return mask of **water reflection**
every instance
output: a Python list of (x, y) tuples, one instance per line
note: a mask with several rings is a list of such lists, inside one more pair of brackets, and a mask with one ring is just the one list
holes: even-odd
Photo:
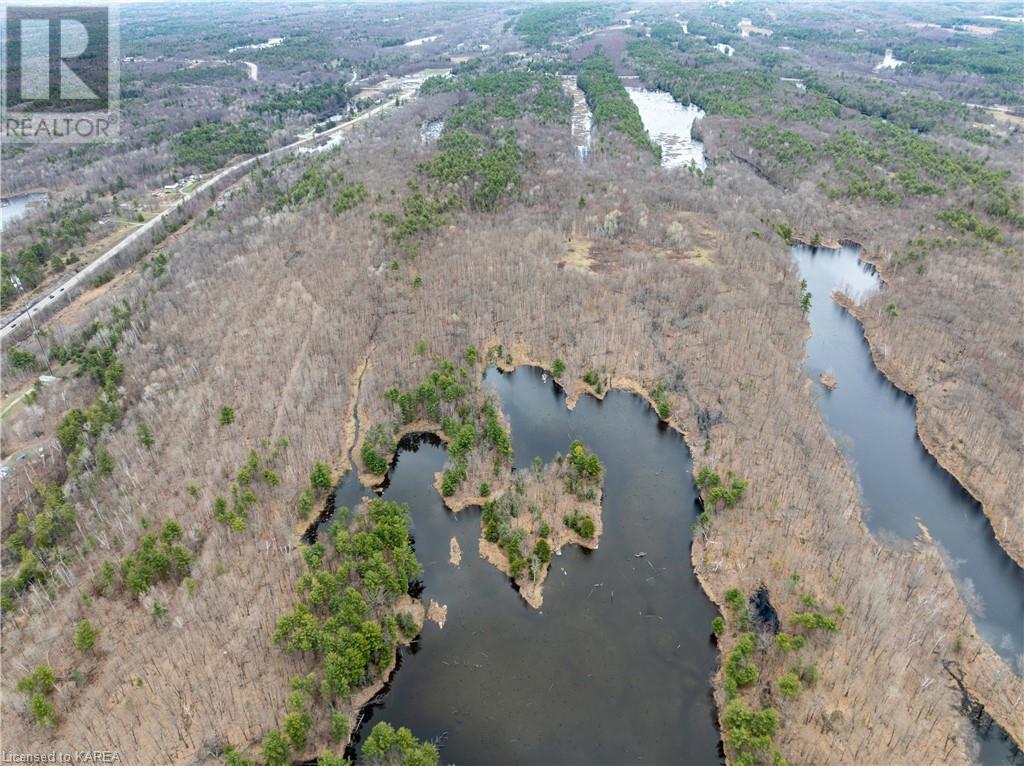
[(813, 296), (809, 317), (813, 334), (807, 344), (807, 372), (813, 381), (826, 372), (834, 376), (838, 386), (832, 391), (819, 387), (818, 403), (823, 416), (852, 463), (869, 512), (866, 522), (874, 533), (894, 533), (908, 540), (916, 537), (918, 518), (949, 554), (956, 567), (955, 575), (981, 635), (1018, 671), (1018, 656), (1024, 649), (1024, 571), (1002, 550), (977, 502), (927, 452), (917, 437), (915, 401), (892, 385), (875, 367), (860, 324), (829, 297), (834, 289), (843, 289), (858, 301), (879, 289), (879, 281), (872, 268), (860, 262), (856, 249), (832, 251), (797, 246), (793, 250), (801, 274)]
[(639, 111), (645, 128), (653, 141), (662, 148), (662, 165), (669, 168), (691, 166), (702, 169), (706, 167), (702, 143), (692, 138), (692, 124), (705, 113), (694, 104), (682, 105), (667, 92), (633, 87), (626, 87), (627, 92)]
[[(377, 718), (408, 727), (419, 737), (444, 740), (443, 762), (520, 764), (721, 763), (709, 681), (717, 656), (709, 640), (709, 625), (716, 612), (697, 584), (688, 558), (695, 501), (688, 451), (678, 434), (661, 428), (646, 402), (628, 393), (612, 392), (603, 403), (586, 398), (569, 413), (562, 392), (533, 369), (523, 368), (505, 376), (489, 369), (484, 384), (497, 393), (510, 420), (516, 467), (525, 469), (536, 455), (548, 461), (578, 437), (598, 453), (605, 464), (604, 529), (599, 550), (590, 553), (570, 546), (553, 559), (541, 611), (526, 606), (506, 577), (476, 555), (479, 532), (479, 510), (449, 513), (432, 487), (433, 476), (446, 462), (443, 448), (425, 442), (401, 453), (385, 493), (386, 498), (410, 504), (417, 554), (424, 566), (424, 600), (435, 599), (449, 608), (444, 630), (428, 622), (414, 652), (406, 654), (380, 709), (373, 711), (358, 732), (364, 736)], [(339, 503), (354, 504), (360, 493), (349, 479), (339, 490)], [(459, 568), (448, 564), (450, 538), (456, 537), (464, 554)]]
[(562, 76), (562, 82), (563, 90), (573, 98), (571, 136), (577, 155), (581, 160), (585, 160), (589, 155), (591, 147), (592, 114), (583, 92), (578, 86), (576, 76)]
[(893, 54), (893, 49), (887, 48), (882, 62), (881, 62), (873, 68), (876, 72), (884, 69), (896, 70), (895, 69), (907, 62), (895, 58)]
[(3, 198), (0, 208), (0, 231), (9, 224), (26, 215), (32, 207), (46, 203), (48, 199), (48, 193), (27, 193)]

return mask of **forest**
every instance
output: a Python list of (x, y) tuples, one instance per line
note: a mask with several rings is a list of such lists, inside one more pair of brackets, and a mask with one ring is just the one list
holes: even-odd
[(581, 62), (578, 84), (585, 93), (596, 123), (604, 123), (623, 133), (641, 148), (651, 151), (658, 159), (661, 155), (661, 148), (651, 141), (645, 129), (638, 110), (629, 97), (610, 61), (598, 51)]
[[(1021, 290), (1022, 202), (1020, 25), (1004, 4), (925, 6), (740, 3), (624, 6), (607, 3), (124, 7), (124, 140), (114, 146), (2, 146), (4, 194), (45, 189), (49, 200), (4, 225), (1, 286), (5, 317), (54, 290), (140, 225), (220, 171), (278, 148), (196, 197), (141, 250), (90, 274), (87, 288), (3, 348), (2, 699), (5, 748), (22, 752), (64, 751), (94, 741), (139, 764), (446, 763), (447, 729), (412, 731), (379, 706), (415, 651), (435, 651), (460, 623), (456, 608), (439, 627), (422, 592), (448, 563), (419, 557), (412, 508), (380, 497), (410, 436), (433, 433), (443, 449), (431, 491), (478, 538), (462, 557), (482, 558), (538, 621), (559, 608), (558, 583), (573, 555), (609, 556), (608, 468), (587, 441), (565, 438), (554, 457), (530, 461), (501, 401), (481, 383), (486, 371), (533, 367), (573, 405), (631, 391), (688, 447), (698, 507), (680, 511), (678, 543), (715, 616), (706, 627), (717, 661), (707, 671), (725, 763), (982, 762), (979, 705), (1011, 743), (1023, 744), (1021, 666), (983, 636), (965, 572), (923, 524), (913, 539), (876, 534), (847, 444), (826, 425), (818, 405), (830, 392), (805, 370), (811, 308), (835, 303), (855, 319), (879, 373), (914, 399), (916, 432), (929, 455), (976, 503), (987, 534), (1018, 565), (1024, 563)], [(884, 287), (862, 302), (807, 290), (789, 246), (823, 247), (854, 243)], [(703, 171), (661, 167), (662, 144), (626, 87), (662, 91), (704, 111), (692, 130), (708, 163)], [(592, 116), (593, 147), (581, 158), (574, 145), (573, 77)], [(337, 505), (337, 487), (354, 477), (363, 500)], [(904, 64), (878, 69), (887, 49)]]

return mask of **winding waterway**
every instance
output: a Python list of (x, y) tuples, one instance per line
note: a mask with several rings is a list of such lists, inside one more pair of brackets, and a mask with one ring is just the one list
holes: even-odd
[(879, 281), (872, 268), (859, 261), (859, 251), (849, 248), (834, 251), (797, 246), (792, 249), (801, 274), (813, 296), (809, 317), (813, 335), (807, 343), (807, 372), (814, 381), (826, 370), (835, 376), (838, 385), (832, 392), (817, 384), (820, 411), (851, 463), (869, 511), (866, 521), (873, 533), (892, 533), (909, 540), (918, 534), (917, 519), (926, 526), (934, 539), (950, 554), (961, 591), (971, 609), (979, 634), (1019, 672), (1019, 657), (1024, 651), (1024, 571), (1003, 551), (978, 503), (948, 474), (924, 448), (916, 434), (915, 400), (894, 387), (875, 367), (860, 324), (829, 297), (838, 288), (857, 301), (879, 289)]
[[(399, 668), (355, 732), (357, 743), (378, 719), (410, 728), (416, 736), (441, 743), (443, 761), (464, 764), (721, 763), (709, 679), (717, 661), (708, 626), (716, 613), (691, 572), (689, 551), (696, 499), (688, 450), (679, 435), (662, 427), (646, 402), (630, 393), (612, 391), (602, 403), (586, 396), (569, 412), (563, 391), (532, 367), (505, 374), (489, 368), (483, 383), (497, 394), (510, 421), (516, 469), (526, 469), (537, 455), (547, 462), (578, 438), (598, 453), (606, 467), (602, 539), (593, 553), (570, 546), (552, 560), (542, 610), (533, 610), (518, 596), (508, 578), (478, 556), (479, 509), (447, 512), (432, 483), (447, 458), (442, 444), (433, 436), (407, 437), (389, 474), (383, 497), (410, 505), (417, 554), (424, 567), (422, 599), (448, 606), (444, 629), (429, 621), (410, 649), (401, 651)], [(997, 544), (977, 504), (926, 452), (916, 436), (914, 400), (895, 389), (875, 368), (858, 322), (829, 297), (838, 288), (859, 301), (880, 288), (877, 277), (852, 248), (833, 251), (794, 247), (794, 258), (814, 297), (809, 316), (813, 333), (807, 344), (807, 371), (815, 381), (825, 370), (837, 376), (838, 387), (818, 390), (821, 413), (850, 459), (870, 513), (867, 522), (872, 531), (911, 538), (917, 534), (916, 516), (959, 564), (957, 576), (969, 599), (979, 631), (1011, 664), (1021, 647), (1019, 629), (1024, 619), (1024, 576)], [(1018, 764), (1021, 756), (999, 727), (978, 727), (980, 764)], [(335, 506), (355, 506), (366, 493), (351, 470), (336, 492)], [(464, 552), (459, 567), (448, 563), (452, 537)]]
[[(379, 706), (367, 715), (356, 737), (364, 736), (378, 719), (409, 727), (417, 737), (442, 741), (442, 761), (463, 764), (606, 764), (721, 763), (709, 679), (716, 666), (716, 652), (710, 641), (710, 623), (717, 612), (696, 582), (690, 562), (691, 524), (695, 518), (695, 494), (688, 451), (679, 435), (662, 427), (646, 401), (625, 392), (610, 392), (603, 403), (585, 396), (571, 412), (560, 389), (531, 367), (505, 374), (489, 369), (483, 384), (496, 392), (510, 420), (516, 468), (527, 468), (537, 455), (547, 462), (578, 438), (598, 453), (606, 466), (601, 547), (592, 553), (570, 546), (552, 560), (542, 610), (530, 608), (513, 589), (509, 579), (477, 555), (480, 523), (478, 509), (449, 513), (433, 487), (433, 475), (445, 465), (446, 450), (432, 437), (405, 440), (383, 496), (410, 505), (417, 554), (424, 567), (424, 603), (432, 599), (449, 607), (444, 630), (429, 622), (402, 662)], [(337, 490), (336, 505), (355, 505), (363, 493), (352, 471)], [(455, 536), (464, 554), (459, 567), (449, 564), (449, 543)]]

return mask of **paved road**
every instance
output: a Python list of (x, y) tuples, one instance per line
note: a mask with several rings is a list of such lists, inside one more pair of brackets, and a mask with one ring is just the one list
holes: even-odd
[[(43, 320), (50, 310), (55, 309), (58, 303), (76, 288), (95, 278), (109, 262), (148, 235), (169, 216), (190, 201), (212, 188), (226, 177), (239, 171), (246, 171), (259, 160), (271, 159), (302, 147), (315, 145), (380, 112), (394, 108), (394, 97), (347, 121), (310, 137), (303, 138), (284, 146), (226, 167), (201, 183), (162, 212), (141, 226), (65, 282), (55, 285), (52, 291), (12, 318), (0, 331), (0, 342), (32, 318)], [(401, 99), (408, 99), (416, 93), (404, 88), (398, 95)]]

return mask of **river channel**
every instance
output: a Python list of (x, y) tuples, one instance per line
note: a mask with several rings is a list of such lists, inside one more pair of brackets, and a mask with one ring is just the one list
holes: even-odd
[[(578, 438), (599, 455), (605, 466), (603, 532), (599, 549), (589, 552), (571, 546), (553, 558), (540, 611), (527, 606), (506, 576), (478, 556), (479, 509), (450, 513), (433, 487), (433, 476), (446, 464), (445, 448), (431, 435), (404, 439), (382, 496), (409, 505), (417, 554), (424, 567), (422, 599), (448, 606), (444, 628), (430, 621), (402, 659), (387, 689), (369, 709), (355, 738), (363, 738), (378, 719), (410, 728), (417, 737), (441, 743), (443, 761), (464, 764), (597, 764), (722, 763), (709, 680), (717, 662), (708, 627), (716, 612), (693, 575), (689, 555), (696, 496), (688, 450), (678, 434), (661, 426), (647, 403), (635, 395), (613, 390), (602, 402), (584, 396), (570, 412), (562, 390), (534, 367), (505, 373), (489, 368), (482, 384), (497, 395), (510, 421), (516, 469), (527, 469), (536, 455), (547, 462)], [(999, 547), (979, 506), (925, 450), (916, 436), (914, 400), (893, 387), (874, 366), (859, 323), (829, 297), (838, 288), (859, 301), (881, 288), (878, 278), (852, 248), (834, 251), (794, 247), (794, 258), (813, 295), (806, 366), (812, 380), (829, 371), (839, 382), (833, 391), (816, 384), (821, 414), (849, 458), (869, 513), (866, 521), (874, 534), (913, 538), (919, 517), (956, 564), (956, 575), (980, 632), (1012, 665), (1021, 649), (1019, 628), (1024, 620), (1024, 574)], [(979, 729), (982, 764), (1016, 763), (1019, 755), (999, 728)], [(336, 505), (355, 506), (365, 492), (351, 471), (336, 492)], [(449, 564), (449, 545), (454, 536), (463, 552), (460, 566)]]
[(979, 632), (1019, 673), (1018, 657), (1024, 650), (1024, 572), (1001, 548), (981, 507), (924, 448), (916, 433), (916, 401), (892, 385), (875, 367), (860, 324), (829, 296), (837, 288), (858, 301), (881, 288), (874, 270), (860, 261), (858, 249), (824, 250), (798, 246), (792, 249), (801, 274), (813, 296), (809, 317), (812, 335), (807, 344), (807, 372), (815, 382), (824, 371), (833, 374), (838, 385), (831, 391), (816, 382), (820, 411), (852, 465), (868, 510), (866, 522), (873, 533), (912, 539), (918, 534), (918, 518), (949, 555), (955, 567), (954, 573)]

